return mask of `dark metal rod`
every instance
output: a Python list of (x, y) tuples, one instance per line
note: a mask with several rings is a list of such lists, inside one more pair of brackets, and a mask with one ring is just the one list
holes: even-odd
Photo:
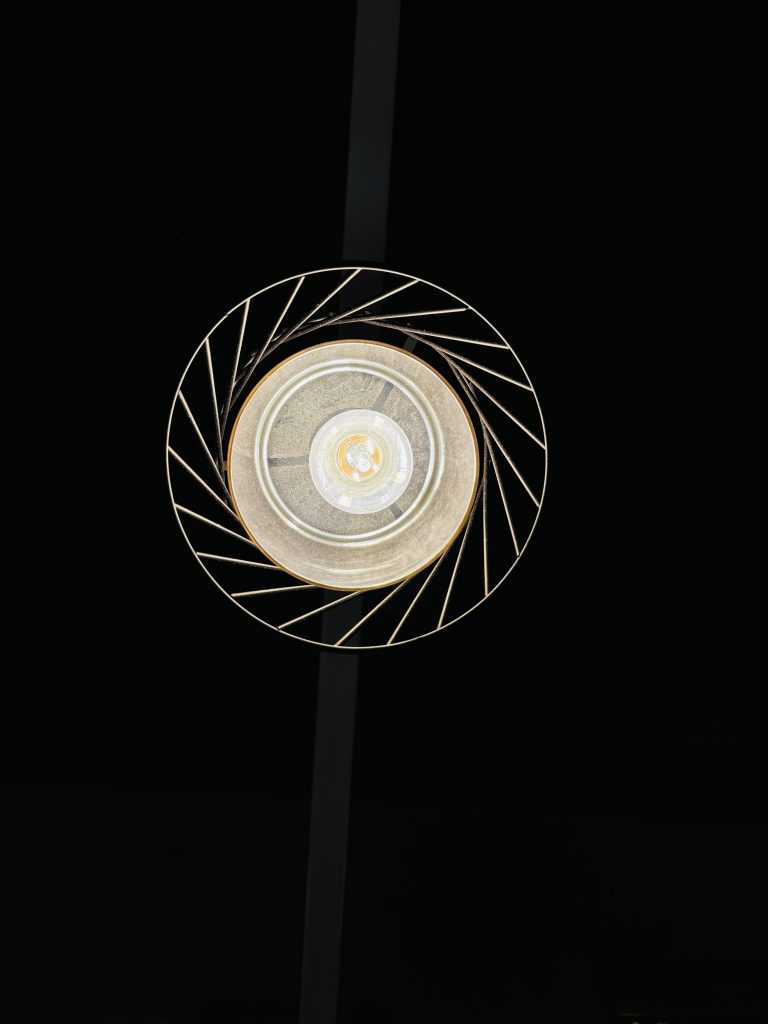
[[(319, 673), (300, 1014), (300, 1024), (336, 1024), (339, 978), (359, 656), (328, 651), (321, 654)], [(385, 254), (400, 5), (400, 0), (358, 0), (356, 21), (343, 253), (344, 260), (384, 261)], [(363, 617), (363, 595), (323, 612), (322, 639), (332, 645)], [(357, 635), (348, 638), (351, 646), (359, 642)]]
[(300, 1024), (334, 1024), (336, 1015), (345, 883), (348, 828), (358, 669), (358, 656), (329, 653), (321, 653), (315, 740), (309, 862), (307, 884)]
[(383, 261), (385, 257), (398, 44), (400, 0), (358, 0), (355, 41), (343, 254), (345, 260), (366, 260)]

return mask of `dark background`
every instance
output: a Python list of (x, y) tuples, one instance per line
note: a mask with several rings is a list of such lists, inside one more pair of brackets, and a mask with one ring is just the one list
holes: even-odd
[[(430, 642), (362, 658), (341, 991), (343, 1022), (611, 1019), (758, 1021), (766, 1011), (765, 758), (761, 723), (747, 702), (750, 678), (705, 611), (714, 585), (689, 559), (695, 518), (683, 509), (690, 424), (669, 418), (669, 367), (686, 362), (689, 338), (660, 308), (686, 261), (672, 267), (700, 188), (695, 134), (708, 113), (665, 63), (665, 44), (635, 45), (629, 27), (583, 23), (534, 26), (519, 19), (503, 34), (493, 4), (475, 3), (460, 18), (403, 0), (387, 265), (441, 284), (476, 305), (513, 342), (540, 394), (550, 441), (550, 482), (539, 526), (518, 568), (487, 608)], [(22, 470), (33, 544), (20, 616), (35, 638), (7, 680), (3, 772), (6, 834), (2, 924), (12, 951), (3, 996), (14, 1020), (232, 1022), (297, 1019), (318, 655), (262, 630), (213, 589), (190, 556), (172, 515), (164, 472), (164, 428), (179, 373), (202, 334), (242, 297), (283, 276), (341, 262), (354, 4), (276, 11), (252, 28), (233, 20), (103, 25), (99, 46), (63, 47), (85, 29), (68, 16), (46, 26), (39, 67), (45, 87), (30, 145), (28, 222), (45, 297), (27, 337), (41, 416), (30, 431), (36, 458)]]

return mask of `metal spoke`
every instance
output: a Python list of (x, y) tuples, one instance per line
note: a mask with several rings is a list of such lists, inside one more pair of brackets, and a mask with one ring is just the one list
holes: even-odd
[(443, 623), (455, 580), (460, 562), (462, 558), (466, 543), (474, 518), (479, 498), (479, 494), (475, 499), (464, 530), (461, 543), (443, 604), (437, 628), (440, 629)]
[(303, 318), (280, 339), (281, 344), (292, 337), (297, 330), (325, 305), (352, 280), (361, 272), (362, 268), (357, 268), (351, 273)]
[(238, 343), (225, 406), (222, 413), (222, 429), (225, 427), (231, 407), (233, 392), (237, 376), (239, 366), (239, 362), (249, 310), (250, 302), (250, 296), (245, 302)]
[[(402, 333), (408, 333), (408, 329), (397, 324), (385, 322), (379, 317), (365, 316), (354, 317), (346, 316), (343, 322), (345, 326), (360, 323), (396, 330)], [(300, 330), (290, 332), (290, 337), (286, 335), (276, 341), (273, 350), (287, 340), (293, 341), (328, 325), (331, 321), (327, 319), (320, 319), (315, 322), (311, 322)], [(422, 338), (413, 338), (417, 341)]]
[[(483, 341), (425, 331), (408, 325), (404, 326), (387, 321), (403, 316), (427, 315), (426, 314), (394, 314), (390, 316), (373, 316), (349, 317), (344, 320), (344, 324), (363, 323), (379, 327), (391, 329), (407, 335), (417, 342), (429, 343), (425, 341), (425, 336), (434, 337), (509, 351), (508, 347), (504, 344)], [(293, 340), (330, 323), (327, 320), (323, 320), (292, 335)], [(530, 390), (528, 386), (511, 378), (503, 378)], [(430, 311), (431, 312), (452, 312), (452, 310)], [(487, 370), (492, 373), (495, 371)]]
[(174, 507), (178, 510), (237, 539), (255, 547), (256, 545), (245, 535), (236, 533), (228, 528), (181, 505), (174, 503)]
[[(449, 335), (441, 333), (423, 330), (415, 328), (408, 328), (415, 335), (432, 337), (459, 342), (471, 345), (475, 345), (509, 351), (508, 347), (502, 343), (490, 342), (482, 340)], [(377, 319), (384, 320), (384, 316)], [(451, 312), (447, 310), (442, 312)]]
[(529, 385), (494, 370), (482, 364), (477, 363), (467, 358), (433, 343), (425, 340), (423, 343), (433, 348), (442, 354), (458, 360), (506, 381), (528, 391), (534, 391)]
[(212, 489), (183, 459), (174, 449), (168, 446), (168, 451), (185, 470), (198, 482), (219, 505), (224, 508), (227, 513), (239, 522), (239, 518), (232, 508), (215, 493)]
[(503, 485), (493, 449), (490, 445), (484, 426), (483, 426), (486, 448), (488, 451), (499, 489), (513, 541), (516, 556), (519, 557), (520, 551), (512, 519)]
[[(300, 330), (292, 331), (290, 336), (286, 335), (278, 339), (273, 347), (272, 352), (285, 341), (296, 341), (297, 339), (324, 327), (332, 321), (322, 318), (314, 322), (311, 322)], [(345, 326), (351, 324), (362, 323), (374, 325), (379, 325), (377, 320), (367, 316), (359, 317), (347, 317), (344, 321)], [(393, 329), (402, 331), (403, 329), (396, 325), (390, 325), (382, 322), (381, 327), (390, 327)]]
[(255, 590), (240, 592), (234, 592), (230, 595), (234, 598), (239, 598), (292, 591), (312, 589), (316, 589), (314, 585), (297, 585), (293, 586), (288, 586)]
[(540, 506), (540, 501), (535, 495), (525, 480), (512, 459), (491, 427), (486, 421), (485, 425), (491, 437), (507, 461), (531, 499), (538, 509)]
[(489, 392), (473, 377), (466, 371), (458, 367), (454, 367), (455, 372), (460, 373), (465, 379), (469, 381), (489, 399), (517, 425), (521, 429), (546, 452), (546, 445), (522, 423), (500, 402)]
[(359, 595), (361, 591), (352, 591), (333, 601), (322, 605), (286, 622), (279, 625), (278, 629), (284, 629), (299, 622), (321, 613), (331, 608), (341, 604), (348, 600)]
[(303, 275), (297, 283), (293, 291), (268, 337), (257, 357), (256, 362), (258, 363), (268, 348), (287, 312), (294, 300), (305, 279)]
[(206, 352), (207, 361), (213, 406), (214, 419), (216, 430), (217, 447), (219, 462), (219, 466), (223, 468), (224, 459), (223, 452), (221, 429), (219, 418), (219, 411), (212, 362), (212, 358), (210, 348), (209, 338), (206, 338), (204, 343)]
[(294, 299), (305, 279), (304, 275), (298, 281), (280, 315), (274, 325), (267, 339), (258, 353), (251, 361), (249, 368), (244, 374), (243, 378), (238, 386), (233, 400), (237, 400), (247, 385), (262, 358), (275, 335)]
[(406, 620), (439, 567), (447, 555), (447, 551), (441, 555), (432, 568), (429, 574), (422, 584), (405, 613), (388, 640), (387, 645), (392, 644), (395, 638), (401, 629)]
[[(462, 306), (443, 309), (418, 311), (403, 313), (380, 315), (376, 319), (381, 320), (400, 319), (410, 317), (418, 317), (432, 315), (452, 314), (467, 311), (467, 306)], [(431, 332), (415, 332), (428, 334)], [(446, 337), (442, 335), (434, 335), (440, 337)]]
[(489, 593), (488, 550), (487, 509), (487, 475), (488, 453), (488, 445), (484, 443), (483, 459), (482, 500), (483, 551), (484, 584), (485, 596), (487, 597)]
[(400, 583), (397, 587), (388, 594), (370, 611), (365, 615), (350, 629), (338, 640), (334, 646), (340, 646), (361, 627), (382, 607), (404, 587), (410, 580), (406, 579)]
[(330, 319), (323, 321), (320, 326), (326, 326), (340, 321), (361, 310), (368, 308), (401, 291), (411, 287), (418, 283), (418, 279), (413, 279), (408, 282), (393, 289), (373, 299), (368, 300), (355, 307), (344, 312)]
[[(300, 330), (298, 324), (275, 342), (272, 351), (285, 342), (289, 340), (295, 341), (296, 339), (319, 329), (343, 320), (344, 324), (361, 323), (367, 323), (376, 324), (376, 320), (369, 316), (353, 317), (351, 314), (374, 304), (398, 292), (419, 282), (415, 279), (372, 300), (368, 300), (362, 305), (331, 318), (320, 319), (315, 322), (311, 322)], [(419, 314), (397, 314), (401, 315), (421, 315)], [(387, 327), (386, 323), (381, 325)]]
[(452, 364), (452, 360), (446, 357), (446, 361), (450, 365), (458, 381), (470, 399), (480, 420), (484, 431), (488, 433), (504, 456), (533, 502), (539, 509), (540, 501), (536, 497), (494, 431), (478, 404), (472, 392), (462, 378), (460, 369)]
[(285, 572), (281, 567), (277, 565), (234, 558), (211, 553), (201, 552), (194, 552), (199, 558), (213, 560), (230, 563), (267, 570)]
[(225, 494), (229, 494), (226, 484), (205, 440), (185, 398), (183, 392), (179, 391), (179, 399), (191, 423), (215, 474), (218, 482), (222, 487)]

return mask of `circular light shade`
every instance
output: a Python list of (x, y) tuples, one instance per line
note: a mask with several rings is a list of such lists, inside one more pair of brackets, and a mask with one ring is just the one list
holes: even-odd
[(243, 404), (231, 435), (228, 458), (229, 484), (236, 511), (250, 537), (273, 562), (302, 580), (330, 589), (357, 590), (381, 587), (406, 579), (434, 561), (458, 535), (474, 502), (479, 470), (478, 446), (471, 420), (453, 388), (431, 366), (400, 348), (369, 341), (338, 341), (305, 349), (278, 365), (260, 381)]

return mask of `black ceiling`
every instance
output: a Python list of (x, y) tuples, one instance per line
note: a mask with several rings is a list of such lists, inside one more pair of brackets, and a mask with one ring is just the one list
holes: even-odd
[[(645, 332), (645, 304), (658, 285), (651, 217), (672, 206), (686, 157), (655, 91), (621, 71), (631, 49), (626, 26), (598, 39), (589, 23), (536, 23), (483, 0), (459, 13), (403, 0), (387, 265), (434, 281), (470, 300), (509, 337), (539, 389), (551, 445), (550, 487), (533, 543), (489, 611), (416, 648), (362, 658), (343, 993), (349, 1021), (495, 1020), (515, 1008), (586, 1006), (611, 1021), (620, 1010), (759, 1010), (764, 880), (759, 851), (765, 798), (760, 729), (727, 698), (707, 703), (698, 687), (701, 637), (683, 607), (691, 585), (677, 563), (675, 536), (658, 539), (678, 482), (652, 455), (662, 435), (651, 390), (671, 341)], [(232, 15), (181, 16), (168, 26), (130, 12), (74, 51), (58, 43), (95, 30), (68, 13), (45, 27), (44, 92), (30, 145), (28, 224), (46, 297), (25, 350), (44, 415), (27, 432), (34, 455), (22, 469), (32, 550), (21, 614), (36, 638), (9, 693), (5, 771), (12, 852), (11, 918), (21, 966), (45, 965), (21, 995), (34, 1010), (193, 1021), (288, 1020), (297, 991), (317, 654), (263, 631), (224, 600), (191, 559), (171, 513), (164, 471), (164, 428), (180, 369), (209, 327), (240, 298), (282, 276), (340, 262), (353, 34), (353, 3), (275, 8), (242, 24)]]

